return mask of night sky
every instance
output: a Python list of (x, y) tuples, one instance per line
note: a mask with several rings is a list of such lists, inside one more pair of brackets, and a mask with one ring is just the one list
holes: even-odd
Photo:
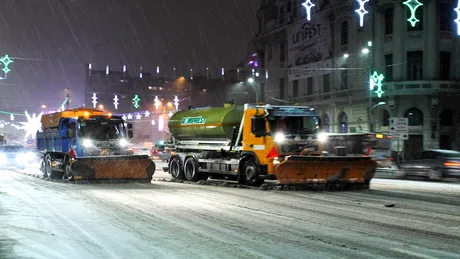
[(216, 74), (220, 73), (220, 67), (230, 68), (244, 60), (248, 53), (248, 44), (255, 34), (256, 25), (256, 12), (261, 0), (202, 0), (198, 1), (180, 0), (0, 0), (1, 11), (0, 42), (1, 49), (0, 55), (9, 54), (16, 61), (9, 66), (11, 70), (7, 79), (0, 81), (0, 110), (22, 112), (26, 109), (32, 112), (39, 112), (41, 103), (56, 109), (63, 100), (65, 86), (72, 91), (73, 107), (81, 106), (83, 96), (85, 63), (92, 63), (94, 69), (105, 70), (105, 65), (109, 64), (111, 69), (121, 70), (123, 64), (127, 65), (129, 71), (137, 74), (141, 65), (145, 72), (156, 72), (156, 66), (160, 66), (160, 74), (172, 74), (172, 67), (176, 66), (178, 70), (177, 75), (188, 75), (191, 67), (198, 72), (209, 66)]

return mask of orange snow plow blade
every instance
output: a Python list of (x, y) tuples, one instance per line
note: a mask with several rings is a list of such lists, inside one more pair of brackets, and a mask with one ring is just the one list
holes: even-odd
[(141, 155), (137, 156), (114, 156), (92, 157), (77, 158), (72, 164), (71, 169), (74, 176), (75, 180), (101, 180), (120, 179), (151, 180), (155, 170), (155, 163), (146, 156)]
[(308, 156), (288, 156), (285, 160), (275, 167), (275, 174), (280, 184), (312, 184), (316, 183), (320, 184), (335, 183), (359, 183), (368, 184), (373, 177), (377, 166), (376, 162), (369, 157), (354, 157)]

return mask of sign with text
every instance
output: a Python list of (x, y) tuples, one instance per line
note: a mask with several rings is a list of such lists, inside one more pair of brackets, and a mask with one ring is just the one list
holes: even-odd
[(389, 128), (389, 132), (391, 135), (400, 139), (407, 140), (409, 137), (409, 135), (408, 118), (395, 117), (391, 117), (393, 118), (390, 118)]

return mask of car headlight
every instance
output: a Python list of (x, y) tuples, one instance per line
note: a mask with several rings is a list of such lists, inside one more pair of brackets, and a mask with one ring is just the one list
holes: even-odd
[(324, 142), (328, 139), (328, 135), (325, 133), (319, 133), (317, 137), (318, 139), (318, 141), (323, 142)]
[(283, 133), (279, 132), (277, 133), (276, 133), (274, 138), (275, 142), (280, 143), (284, 142), (285, 140), (285, 135)]
[(83, 147), (84, 147), (88, 148), (93, 146), (93, 144), (91, 140), (89, 139), (84, 139), (82, 143)]
[(119, 143), (120, 145), (120, 146), (124, 147), (128, 145), (128, 143), (126, 139), (120, 139)]

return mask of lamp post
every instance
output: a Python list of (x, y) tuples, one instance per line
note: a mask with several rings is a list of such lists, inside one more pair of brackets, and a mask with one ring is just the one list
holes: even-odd
[(370, 120), (371, 118), (371, 123), (370, 123), (372, 127), (372, 132), (375, 132), (375, 122), (374, 109), (380, 106), (386, 105), (386, 102), (380, 102), (376, 104), (371, 107), (371, 112), (370, 110), (371, 115), (370, 118), (371, 116)]
[(247, 81), (249, 84), (250, 85), (254, 87), (256, 94), (256, 105), (258, 104), (259, 100), (259, 96), (258, 89), (256, 81), (253, 77), (249, 77), (247, 80)]

